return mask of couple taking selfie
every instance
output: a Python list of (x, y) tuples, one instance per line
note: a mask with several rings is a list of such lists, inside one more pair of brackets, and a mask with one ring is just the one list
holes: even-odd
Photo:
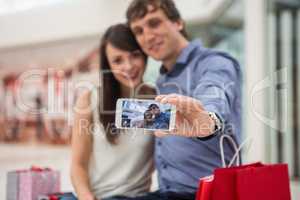
[[(222, 166), (219, 145), (220, 137), (224, 134), (228, 134), (239, 144), (241, 133), (241, 73), (239, 63), (228, 54), (203, 47), (199, 40), (189, 41), (185, 28), (185, 24), (173, 0), (133, 0), (126, 11), (127, 23), (114, 25), (107, 29), (102, 38), (100, 48), (100, 86), (96, 92), (85, 92), (76, 102), (72, 144), (71, 180), (79, 200), (194, 200), (198, 185), (199, 179), (212, 174), (214, 169)], [(168, 103), (176, 106), (176, 128), (169, 132), (156, 131), (145, 134), (143, 129), (118, 129), (114, 126), (116, 103), (119, 98), (139, 98), (140, 96), (153, 97), (159, 103)], [(156, 89), (144, 84), (143, 79), (148, 57), (162, 62), (159, 76), (156, 82)], [(224, 143), (225, 160), (229, 162), (235, 152), (229, 142)], [(151, 192), (152, 176), (156, 169), (158, 177), (158, 190)]]

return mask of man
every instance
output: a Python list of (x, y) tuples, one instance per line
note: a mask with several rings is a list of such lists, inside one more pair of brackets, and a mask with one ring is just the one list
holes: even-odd
[[(172, 0), (133, 0), (127, 11), (127, 19), (130, 27), (143, 51), (148, 55), (157, 60), (162, 61), (163, 65), (160, 70), (160, 76), (157, 81), (157, 87), (160, 95), (155, 99), (162, 103), (171, 103), (177, 106), (176, 128), (173, 132), (166, 134), (157, 131), (155, 135), (166, 137), (157, 137), (155, 144), (155, 162), (158, 173), (159, 190), (134, 199), (169, 199), (173, 200), (180, 199), (194, 199), (197, 190), (199, 178), (212, 174), (215, 168), (222, 167), (219, 148), (219, 139), (222, 134), (230, 134), (238, 142), (240, 138), (241, 121), (240, 117), (241, 107), (241, 77), (239, 64), (227, 54), (204, 48), (198, 40), (189, 42), (187, 38), (184, 23), (177, 8)], [(230, 160), (234, 153), (232, 147), (225, 142), (226, 161)]]
[(170, 127), (168, 127), (170, 119), (170, 115), (166, 113), (161, 112), (159, 106), (156, 104), (151, 104), (148, 109), (152, 112), (155, 117), (154, 119), (153, 128), (156, 129), (167, 129)]

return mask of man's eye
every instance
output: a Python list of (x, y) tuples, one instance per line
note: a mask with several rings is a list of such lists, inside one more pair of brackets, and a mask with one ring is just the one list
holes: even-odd
[(157, 19), (153, 19), (149, 20), (148, 24), (150, 28), (156, 28), (161, 24), (161, 20)]
[(131, 55), (134, 57), (139, 57), (143, 54), (139, 51), (134, 51), (134, 53), (133, 51)]

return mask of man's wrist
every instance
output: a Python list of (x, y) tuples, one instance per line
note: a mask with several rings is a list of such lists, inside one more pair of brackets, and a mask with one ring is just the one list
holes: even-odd
[(209, 119), (211, 122), (211, 130), (209, 135), (203, 137), (199, 136), (196, 138), (202, 140), (207, 140), (217, 135), (221, 131), (223, 127), (223, 123), (219, 116), (216, 113), (212, 112), (208, 112)]
[(219, 116), (215, 113), (213, 112), (207, 112), (209, 113), (209, 117), (213, 120), (214, 124), (214, 127), (212, 133), (213, 134), (220, 131), (220, 129), (221, 131), (223, 127), (223, 123)]

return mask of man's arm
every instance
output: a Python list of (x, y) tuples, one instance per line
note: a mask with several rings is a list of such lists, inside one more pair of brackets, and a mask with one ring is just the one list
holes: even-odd
[[(156, 100), (162, 103), (169, 103), (175, 105), (177, 109), (176, 122), (176, 129), (171, 133), (174, 134), (189, 137), (205, 137), (214, 133), (216, 122), (210, 117), (209, 112), (215, 113), (221, 120), (224, 124), (228, 120), (236, 97), (236, 90), (240, 83), (239, 71), (231, 60), (219, 56), (206, 60), (203, 66), (198, 66), (199, 70), (202, 67), (203, 72), (199, 76), (199, 80), (193, 93), (192, 97), (189, 97), (176, 94), (158, 96)], [(158, 137), (162, 135), (162, 132), (157, 132)]]
[[(203, 73), (202, 71), (202, 76), (197, 83), (197, 85), (192, 95), (194, 98), (199, 100), (206, 111), (213, 112), (217, 114), (221, 118), (223, 122), (227, 122), (231, 113), (237, 97), (237, 92), (241, 86), (241, 82), (240, 81), (241, 77), (237, 64), (230, 60), (226, 58), (219, 56), (213, 56), (215, 57), (208, 58), (205, 63), (205, 69)], [(201, 66), (198, 66), (199, 69)]]

